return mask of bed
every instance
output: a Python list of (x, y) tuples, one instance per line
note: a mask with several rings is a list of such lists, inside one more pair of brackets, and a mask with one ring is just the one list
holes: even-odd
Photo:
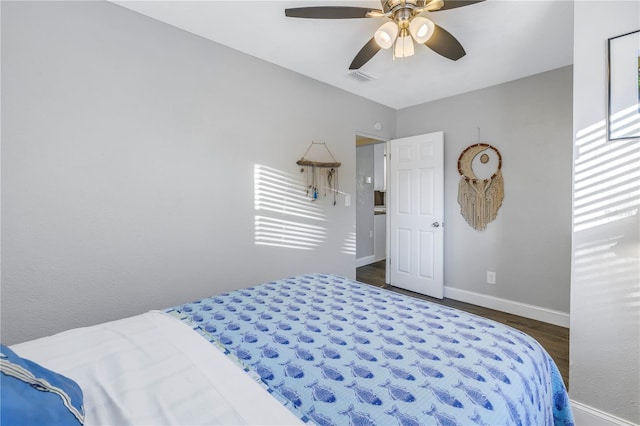
[(84, 424), (258, 424), (377, 425), (565, 425), (574, 424), (568, 396), (555, 363), (537, 341), (516, 329), (458, 310), (329, 274), (305, 274), (219, 295), (114, 322), (70, 331), (10, 347), (18, 356), (29, 359), (76, 382), (83, 393)]

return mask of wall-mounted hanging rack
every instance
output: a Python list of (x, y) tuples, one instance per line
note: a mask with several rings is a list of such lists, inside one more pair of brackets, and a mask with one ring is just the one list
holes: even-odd
[[(336, 194), (341, 193), (338, 189), (338, 169), (341, 165), (333, 155), (324, 142), (322, 143), (312, 142), (303, 155), (301, 159), (296, 162), (297, 165), (302, 166), (301, 173), (306, 173), (305, 177), (306, 193), (310, 196), (312, 201), (316, 201), (320, 196), (326, 196), (328, 189), (333, 195), (333, 204), (336, 205)], [(323, 147), (333, 161), (321, 161), (305, 158), (310, 152), (315, 145), (319, 145)]]
[[(300, 160), (298, 160), (296, 164), (302, 166), (308, 166), (326, 168), (337, 168), (341, 166), (341, 163), (337, 161), (333, 155), (324, 142), (320, 143), (316, 142), (312, 142), (305, 152)], [(305, 157), (314, 146), (315, 145), (322, 145), (333, 161), (334, 162), (326, 162), (310, 160), (305, 158)]]
[(297, 165), (304, 166), (309, 166), (325, 168), (336, 168), (341, 166), (341, 162), (321, 162), (301, 159), (296, 162)]

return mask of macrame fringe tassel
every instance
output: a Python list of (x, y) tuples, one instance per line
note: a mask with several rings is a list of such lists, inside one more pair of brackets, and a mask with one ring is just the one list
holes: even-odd
[(474, 229), (481, 230), (485, 228), (487, 224), (495, 219), (504, 197), (504, 187), (503, 178), (500, 170), (492, 178), (483, 180), (468, 179), (463, 176), (460, 180), (458, 191), (458, 202), (461, 207), (461, 214), (465, 219)]

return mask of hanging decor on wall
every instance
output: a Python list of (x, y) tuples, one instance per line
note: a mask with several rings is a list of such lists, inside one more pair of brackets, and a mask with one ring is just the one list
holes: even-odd
[(640, 138), (640, 30), (624, 34), (608, 39), (608, 102), (607, 137), (609, 141)]
[[(337, 194), (340, 193), (338, 186), (338, 168), (342, 165), (335, 158), (324, 142), (320, 143), (316, 142), (312, 142), (303, 155), (301, 159), (295, 163), (301, 167), (300, 172), (305, 174), (305, 186), (307, 195), (315, 202), (318, 198), (327, 196), (327, 190), (333, 197), (333, 204), (335, 207)], [(324, 147), (325, 157), (327, 153), (332, 161), (325, 161), (311, 160), (305, 157), (317, 146)], [(320, 153), (314, 152), (314, 158), (320, 159)]]
[(495, 219), (504, 197), (504, 188), (503, 177), (501, 172), (502, 158), (497, 148), (485, 143), (479, 143), (468, 147), (460, 154), (458, 161), (458, 169), (460, 176), (458, 191), (458, 202), (461, 208), (461, 214), (474, 229), (481, 230), (485, 228), (487, 224)]

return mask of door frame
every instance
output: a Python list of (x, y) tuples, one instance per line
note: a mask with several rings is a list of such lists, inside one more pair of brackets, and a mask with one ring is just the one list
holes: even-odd
[[(354, 146), (354, 149), (362, 145), (385, 144), (385, 151), (388, 153), (390, 139), (386, 137), (382, 137), (379, 135), (375, 135), (360, 131), (356, 131), (356, 140)], [(385, 206), (386, 204), (389, 191), (388, 182), (388, 177), (389, 157), (388, 154), (385, 158), (385, 167), (387, 171), (385, 178), (386, 193), (385, 196)], [(385, 238), (385, 259), (388, 258), (389, 249), (388, 240), (388, 215), (386, 215)], [(365, 265), (358, 265), (358, 258), (356, 257), (354, 266), (354, 276), (357, 268)], [(356, 249), (353, 255), (357, 256), (357, 235), (355, 229), (354, 230)], [(357, 228), (357, 206), (356, 204), (355, 221), (355, 225)], [(353, 200), (357, 200), (357, 194), (354, 194)], [(385, 282), (388, 283), (388, 280), (385, 275)], [(359, 143), (359, 139), (366, 141)], [(357, 167), (357, 154), (356, 156), (356, 169)]]

